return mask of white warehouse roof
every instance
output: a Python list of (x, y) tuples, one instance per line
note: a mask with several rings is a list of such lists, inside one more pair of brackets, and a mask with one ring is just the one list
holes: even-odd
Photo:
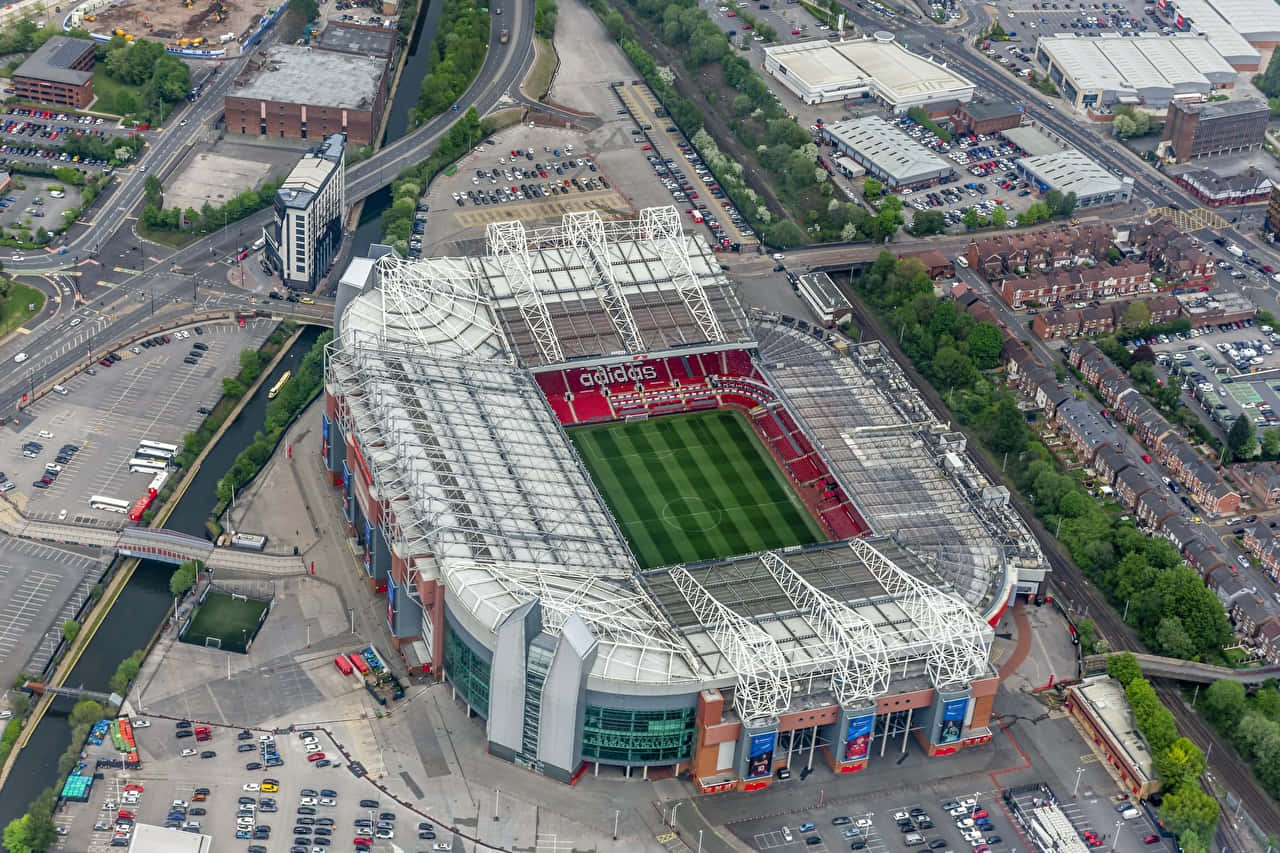
[(1272, 0), (1209, 0), (1209, 5), (1238, 32), (1254, 44), (1280, 41), (1280, 7)]
[(1216, 51), (1234, 66), (1255, 67), (1260, 61), (1260, 53), (1230, 22), (1221, 15), (1205, 0), (1170, 0), (1170, 5), (1179, 13), (1189, 20), (1192, 32), (1203, 34)]
[(1171, 37), (1149, 34), (1131, 38), (1105, 32), (1101, 37), (1087, 37), (1068, 32), (1040, 39), (1039, 46), (1080, 90), (1111, 93), (1118, 102), (1137, 98), (1151, 105), (1163, 106), (1178, 96), (1207, 94), (1214, 86), (1234, 80), (1237, 72), (1203, 37), (1185, 34)]
[(892, 181), (895, 185), (917, 183), (944, 175), (953, 170), (947, 162), (880, 117), (872, 115), (828, 124), (823, 127), (823, 134), (836, 141), (840, 149), (850, 149), (870, 171), (877, 171)]
[(1018, 161), (1019, 165), (1052, 188), (1064, 193), (1074, 192), (1081, 200), (1096, 196), (1120, 192), (1123, 187), (1121, 179), (1078, 150), (1069, 149), (1055, 154), (1023, 158)]

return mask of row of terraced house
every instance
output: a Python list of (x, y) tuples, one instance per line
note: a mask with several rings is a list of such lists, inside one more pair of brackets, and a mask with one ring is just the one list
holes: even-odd
[(1171, 478), (1182, 485), (1190, 497), (1210, 515), (1217, 517), (1233, 515), (1240, 507), (1241, 496), (1225, 482), (1219, 470), (1207, 461), (1183, 436), (1133, 385), (1126, 374), (1092, 343), (1084, 341), (1071, 349), (1068, 361), (1079, 372), (1086, 383), (1095, 388), (1109, 408), (1114, 419), (1132, 427), (1134, 436), (1168, 471)]
[[(1110, 487), (1121, 504), (1153, 534), (1169, 540), (1223, 602), (1237, 633), (1271, 663), (1280, 663), (1280, 620), (1268, 616), (1255, 591), (1246, 590), (1236, 577), (1230, 555), (1223, 555), (1199, 535), (1198, 528), (1183, 517), (1163, 482), (1153, 482), (1137, 462), (1127, 457), (1121, 423), (1134, 426), (1134, 436), (1164, 460), (1172, 476), (1185, 484), (1191, 496), (1216, 515), (1236, 512), (1241, 499), (1150, 404), (1095, 345), (1084, 343), (1070, 353), (1070, 361), (1108, 403), (1113, 420), (1109, 422), (1082, 400), (1078, 400), (1001, 320), (993, 309), (975, 295), (962, 296), (963, 309), (977, 322), (991, 322), (1001, 329), (1004, 340), (1002, 355), (1009, 383), (1041, 410), (1063, 443), (1068, 444), (1098, 478)], [(1270, 572), (1280, 567), (1280, 545), (1267, 544), (1267, 555), (1254, 551)], [(1276, 502), (1280, 504), (1280, 470), (1274, 480)]]
[[(985, 279), (1007, 304), (1016, 309), (1038, 305), (1050, 307), (1137, 296), (1158, 290), (1157, 277), (1166, 287), (1207, 285), (1214, 273), (1213, 258), (1167, 222), (1123, 226), (1118, 229), (1108, 224), (1095, 223), (1022, 234), (1002, 234), (971, 242), (964, 253), (969, 266)], [(1113, 248), (1121, 253), (1115, 264), (1107, 263), (1109, 253), (1114, 258)]]

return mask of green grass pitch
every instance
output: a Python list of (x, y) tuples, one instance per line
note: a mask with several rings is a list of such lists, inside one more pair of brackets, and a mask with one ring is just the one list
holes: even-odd
[(572, 429), (568, 434), (643, 568), (693, 562), (825, 540), (823, 533), (742, 415), (732, 411), (716, 411)]
[(252, 640), (258, 630), (261, 616), (268, 606), (268, 602), (251, 598), (245, 600), (232, 598), (229, 594), (213, 591), (207, 595), (204, 602), (193, 615), (191, 624), (183, 638), (185, 642), (205, 646), (207, 636), (221, 639), (221, 650), (244, 653), (247, 640)]

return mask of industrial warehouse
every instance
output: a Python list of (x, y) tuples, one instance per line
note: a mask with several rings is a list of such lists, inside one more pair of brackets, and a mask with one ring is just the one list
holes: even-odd
[[(789, 316), (746, 313), (705, 242), (683, 232), (675, 207), (645, 208), (637, 220), (605, 221), (595, 211), (565, 214), (560, 225), (528, 230), (519, 222), (490, 223), (483, 255), (407, 261), (393, 255), (352, 260), (338, 288), (334, 339), (327, 352), (323, 453), (373, 589), (386, 589), (388, 625), (400, 649), (421, 648), (422, 663), (484, 721), (488, 752), (566, 783), (585, 771), (647, 776), (651, 767), (690, 773), (702, 792), (763, 789), (785, 767), (825, 760), (837, 773), (861, 769), (912, 743), (934, 757), (985, 743), (998, 679), (990, 661), (991, 627), (1014, 596), (1041, 593), (1048, 565), (1002, 488), (989, 482), (969, 458), (964, 436), (939, 420), (878, 343), (856, 344)], [(694, 441), (715, 423), (742, 429), (742, 454), (721, 443), (697, 465), (671, 463), (638, 440)], [(735, 496), (716, 475), (724, 468), (759, 473), (777, 511), (742, 519), (723, 509)], [(655, 491), (618, 490), (618, 480), (645, 476), (656, 468), (670, 473)], [(735, 529), (773, 544), (749, 549), (716, 541)], [(673, 542), (699, 545), (701, 558), (663, 561)]]
[(896, 41), (892, 33), (881, 31), (865, 38), (839, 41), (805, 42), (765, 47), (765, 69), (805, 103), (815, 104), (856, 99), (871, 99), (899, 114), (915, 106), (927, 107), (939, 103), (967, 102), (973, 98), (975, 85), (937, 61), (912, 53)]

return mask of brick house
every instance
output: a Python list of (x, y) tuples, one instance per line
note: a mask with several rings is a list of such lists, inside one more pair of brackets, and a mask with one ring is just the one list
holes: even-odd
[(1269, 664), (1280, 664), (1280, 621), (1273, 617), (1259, 626), (1256, 638), (1260, 651)]
[(1139, 496), (1135, 510), (1135, 515), (1154, 529), (1159, 529), (1164, 521), (1179, 513), (1177, 505), (1163, 491), (1154, 489)]
[(1038, 314), (1033, 318), (1031, 327), (1034, 334), (1042, 340), (1060, 340), (1079, 335), (1081, 328), (1081, 312), (1075, 308), (1067, 310), (1043, 312)]
[[(1117, 409), (1117, 400), (1127, 391), (1135, 390), (1127, 375), (1117, 368), (1111, 368), (1100, 376), (1095, 388), (1110, 409)], [(1117, 410), (1116, 417), (1120, 414)]]
[(1092, 410), (1085, 401), (1070, 399), (1058, 405), (1054, 414), (1054, 422), (1059, 432), (1067, 442), (1071, 444), (1086, 463), (1091, 463), (1101, 449), (1106, 446), (1123, 446), (1121, 437)]
[(1280, 466), (1274, 463), (1234, 464), (1232, 470), (1245, 486), (1267, 507), (1273, 507), (1280, 504)]
[(1118, 474), (1130, 467), (1131, 463), (1121, 450), (1115, 447), (1105, 447), (1097, 454), (1091, 466), (1095, 473), (1109, 484), (1114, 486)]
[(1261, 625), (1265, 623), (1268, 619), (1272, 619), (1261, 599), (1252, 594), (1236, 596), (1228, 610), (1228, 614), (1236, 628), (1236, 633), (1243, 637), (1250, 638), (1255, 637)]
[(1182, 551), (1187, 562), (1196, 569), (1208, 585), (1208, 577), (1220, 567), (1226, 569), (1227, 565), (1218, 551), (1197, 537), (1183, 546)]
[(1190, 524), (1180, 513), (1165, 520), (1160, 531), (1179, 551), (1185, 554), (1185, 549), (1192, 543), (1201, 541), (1195, 525)]
[(1087, 336), (1097, 336), (1110, 333), (1117, 327), (1114, 312), (1107, 306), (1090, 306), (1080, 310), (1080, 334)]
[(1138, 499), (1155, 487), (1140, 468), (1130, 467), (1119, 471), (1115, 481), (1115, 488), (1117, 496), (1123, 505), (1131, 511), (1136, 511)]

